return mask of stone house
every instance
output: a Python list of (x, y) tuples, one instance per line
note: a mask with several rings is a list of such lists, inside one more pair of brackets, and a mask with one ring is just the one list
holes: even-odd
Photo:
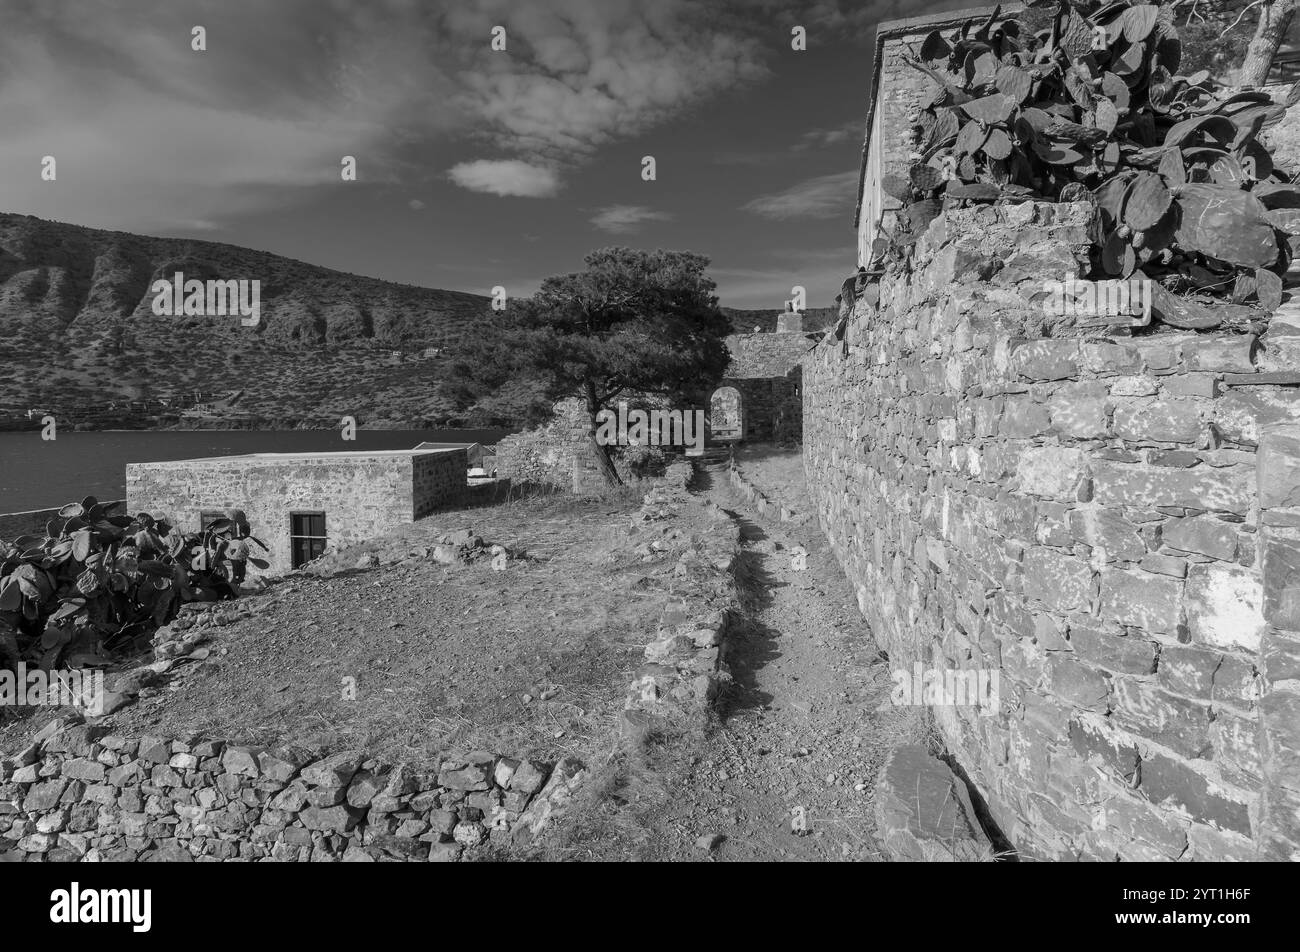
[(442, 449), (305, 453), (263, 453), (189, 460), (128, 464), (126, 473), (128, 512), (164, 512), (181, 531), (194, 532), (229, 508), (243, 509), (255, 535), (269, 546), (270, 553), (253, 552), (270, 563), (267, 574), (278, 574), (303, 565), (326, 550), (369, 539), (462, 500), (466, 485), (467, 457), (464, 447)]

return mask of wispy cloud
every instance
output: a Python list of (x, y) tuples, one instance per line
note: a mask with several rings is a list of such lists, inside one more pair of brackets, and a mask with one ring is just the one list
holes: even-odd
[(589, 221), (597, 228), (613, 234), (623, 234), (635, 232), (646, 222), (671, 220), (672, 216), (664, 212), (654, 210), (644, 206), (626, 205), (611, 205), (600, 209)]
[(781, 220), (797, 218), (828, 218), (844, 214), (844, 210), (853, 206), (859, 174), (857, 170), (820, 176), (803, 181), (783, 191), (758, 197), (743, 205), (743, 209), (765, 217)]
[(806, 151), (812, 149), (823, 148), (861, 140), (864, 133), (862, 119), (852, 119), (837, 127), (811, 130), (803, 134), (797, 142), (792, 147), (794, 151)]
[(456, 184), (469, 190), (503, 196), (539, 198), (552, 197), (558, 193), (560, 185), (558, 177), (552, 169), (519, 160), (477, 160), (453, 166), (448, 172), (450, 179)]

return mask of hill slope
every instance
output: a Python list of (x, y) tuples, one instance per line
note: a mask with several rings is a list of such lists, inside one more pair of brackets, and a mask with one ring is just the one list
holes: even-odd
[[(408, 286), (339, 272), (263, 252), (212, 242), (148, 237), (92, 229), (13, 214), (0, 214), (0, 366), (0, 406), (63, 409), (118, 400), (205, 392), (244, 391), (230, 411), (283, 423), (302, 422), (335, 425), (343, 414), (374, 422), (406, 423), (437, 420), (450, 412), (435, 396), (440, 360), (419, 358), (425, 347), (447, 347), (490, 320), (489, 299), (473, 294)], [(162, 317), (154, 315), (152, 284), (179, 271), (188, 278), (260, 280), (261, 320), (256, 327), (242, 327), (238, 317)]]
[[(27, 409), (53, 412), (61, 425), (306, 426), (333, 427), (346, 415), (367, 426), (510, 425), (536, 395), (526, 384), (515, 384), (486, 403), (485, 413), (461, 415), (438, 395), (445, 360), (423, 355), (427, 348), (452, 348), (467, 334), (491, 332), (490, 299), (470, 293), (416, 287), (353, 275), (246, 248), (207, 241), (150, 237), (100, 230), (0, 212), (0, 423), (27, 426)], [(158, 316), (153, 313), (153, 282), (172, 279), (178, 271), (188, 280), (260, 280), (260, 323), (244, 328), (237, 316)], [(779, 311), (723, 308), (738, 333), (774, 329)], [(806, 311), (805, 329), (820, 329), (834, 309)], [(205, 418), (176, 412), (197, 402), (205, 404)]]

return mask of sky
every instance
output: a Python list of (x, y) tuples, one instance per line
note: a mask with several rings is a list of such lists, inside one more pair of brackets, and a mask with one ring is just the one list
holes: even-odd
[[(579, 270), (588, 251), (611, 245), (692, 250), (709, 256), (722, 305), (780, 308), (796, 284), (807, 288), (809, 306), (828, 306), (855, 264), (853, 218), (877, 22), (972, 5), (874, 0), (276, 0), (6, 0), (0, 54), (0, 209), (91, 227), (237, 244), (353, 273), (411, 284), (485, 293), (500, 285), (512, 296), (531, 293), (545, 276)], [(43, 157), (56, 158), (56, 180), (42, 180)], [(343, 156), (356, 160), (356, 181), (342, 179)], [(806, 50), (792, 49), (794, 27), (806, 30)], [(654, 180), (642, 176), (647, 155), (654, 158)], [(207, 49), (194, 49), (197, 25)]]

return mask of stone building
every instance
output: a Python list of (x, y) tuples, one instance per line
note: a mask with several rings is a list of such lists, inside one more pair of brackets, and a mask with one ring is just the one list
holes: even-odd
[(270, 575), (296, 568), (330, 548), (375, 537), (389, 528), (410, 522), (464, 498), (468, 456), (463, 448), (446, 449), (307, 453), (266, 453), (177, 461), (127, 464), (128, 512), (163, 512), (183, 531), (196, 531), (228, 508), (243, 509), (255, 535), (269, 546), (269, 554), (253, 552), (270, 563)]
[(802, 428), (800, 361), (813, 345), (813, 339), (805, 333), (802, 313), (787, 311), (778, 316), (776, 331), (731, 335), (725, 340), (732, 357), (732, 364), (710, 400), (710, 422), (714, 441), (787, 441), (799, 439)]

